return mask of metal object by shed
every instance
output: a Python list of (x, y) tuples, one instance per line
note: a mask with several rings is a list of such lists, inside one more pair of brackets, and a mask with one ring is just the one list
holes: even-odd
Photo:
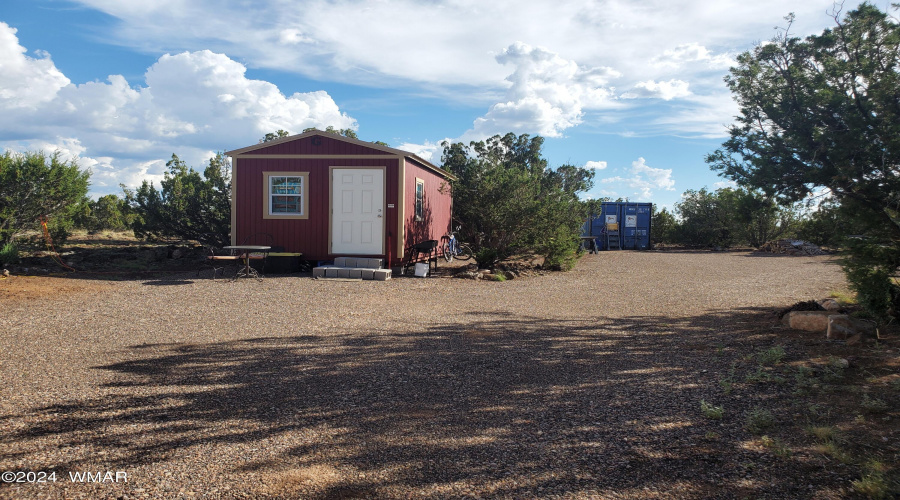
[[(582, 231), (584, 236), (596, 236), (599, 250), (637, 249), (645, 250), (650, 248), (650, 237), (652, 213), (652, 203), (640, 202), (601, 202), (600, 213), (591, 215), (584, 225)], [(610, 232), (609, 227), (617, 227), (618, 232)]]

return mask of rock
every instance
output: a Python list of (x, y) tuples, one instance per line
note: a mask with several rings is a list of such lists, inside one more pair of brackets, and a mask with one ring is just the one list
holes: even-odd
[(829, 316), (838, 314), (831, 311), (792, 311), (784, 316), (783, 321), (786, 325), (793, 329), (815, 332), (820, 332), (825, 333), (828, 329)]
[(821, 301), (819, 301), (819, 305), (824, 309), (828, 311), (837, 311), (841, 309), (841, 305), (835, 300), (830, 298), (828, 299), (824, 299)]
[(479, 280), (484, 276), (480, 273), (472, 271), (466, 271), (456, 274), (456, 277), (467, 279)]
[(3, 269), (2, 274), (4, 277), (8, 277), (10, 274), (9, 270), (7, 269)]
[(171, 258), (174, 259), (179, 259), (183, 257), (184, 255), (184, 250), (180, 248), (176, 248), (172, 251)]
[(826, 338), (834, 340), (844, 340), (857, 335), (871, 335), (875, 333), (875, 326), (869, 322), (861, 320), (845, 315), (838, 314), (829, 317)]

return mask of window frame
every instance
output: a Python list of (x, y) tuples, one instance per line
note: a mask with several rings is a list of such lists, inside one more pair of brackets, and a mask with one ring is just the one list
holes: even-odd
[[(414, 216), (416, 221), (420, 221), (424, 220), (424, 209), (425, 187), (425, 183), (424, 179), (416, 177), (415, 180)], [(421, 192), (419, 188), (421, 185)]]
[[(309, 185), (309, 172), (282, 171), (263, 172), (263, 219), (309, 219), (308, 203)], [(272, 198), (275, 196), (285, 196), (272, 193), (272, 178), (277, 178), (279, 177), (292, 177), (301, 178), (301, 191), (299, 195), (292, 195), (300, 198), (300, 213), (272, 213)]]

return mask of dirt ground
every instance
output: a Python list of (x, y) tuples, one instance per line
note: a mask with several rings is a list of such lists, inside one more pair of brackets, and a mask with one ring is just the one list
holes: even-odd
[(777, 311), (796, 302), (847, 292), (840, 269), (831, 257), (780, 257), (741, 252), (609, 252), (584, 256), (572, 272), (527, 276), (503, 282), (403, 277), (386, 282), (328, 282), (300, 274), (234, 282), (196, 277), (194, 273), (108, 276), (84, 273), (0, 279), (0, 471), (14, 471), (13, 481), (0, 482), (0, 498), (871, 498), (896, 494), (900, 448), (900, 343), (894, 331), (851, 345), (788, 329), (777, 320)]

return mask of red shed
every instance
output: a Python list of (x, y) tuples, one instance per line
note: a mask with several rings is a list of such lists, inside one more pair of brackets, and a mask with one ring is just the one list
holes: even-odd
[(452, 175), (418, 156), (404, 151), (316, 130), (227, 152), (232, 162), (231, 244), (238, 244), (258, 234), (270, 234), (273, 246), (283, 247), (285, 252), (299, 252), (308, 260), (331, 260), (339, 256), (358, 256), (382, 258), (391, 266), (399, 265), (404, 256), (404, 249), (416, 243), (430, 239), (439, 240), (450, 230), (452, 202), (449, 183)]

